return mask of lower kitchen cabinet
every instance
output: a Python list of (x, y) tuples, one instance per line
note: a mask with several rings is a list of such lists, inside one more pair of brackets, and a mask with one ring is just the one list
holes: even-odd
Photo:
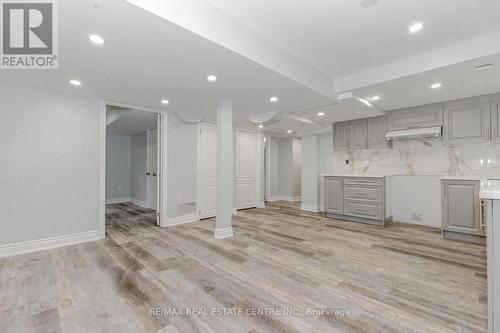
[[(441, 181), (442, 191), (442, 225), (443, 235), (448, 238), (455, 238), (473, 241), (475, 236), (484, 236), (484, 231), (482, 225), (482, 210), (479, 196), (480, 188), (480, 180), (447, 180)], [(473, 237), (465, 237), (469, 235)]]
[(324, 201), (325, 212), (333, 214), (343, 214), (343, 181), (342, 177), (326, 177), (325, 180), (325, 190), (324, 197), (325, 203)]
[(392, 221), (392, 217), (387, 217), (385, 209), (386, 205), (386, 181), (385, 177), (367, 177), (333, 176), (324, 176), (324, 206), (325, 216), (333, 218), (380, 225), (384, 226)]

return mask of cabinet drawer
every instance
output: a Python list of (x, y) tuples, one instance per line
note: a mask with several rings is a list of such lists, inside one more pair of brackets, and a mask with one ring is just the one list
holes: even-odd
[(344, 215), (351, 216), (366, 218), (371, 219), (382, 219), (382, 207), (380, 203), (354, 202), (356, 201), (344, 201)]
[(357, 177), (346, 177), (344, 181), (345, 185), (356, 185), (377, 186), (382, 186), (383, 182), (383, 178), (377, 178)]
[(382, 200), (382, 188), (377, 186), (373, 187), (362, 186), (350, 185), (346, 185), (344, 189), (344, 199), (349, 200), (363, 200), (381, 202)]

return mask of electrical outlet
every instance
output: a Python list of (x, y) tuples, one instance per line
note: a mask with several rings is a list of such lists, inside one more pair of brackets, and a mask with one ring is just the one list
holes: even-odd
[(418, 213), (413, 213), (412, 216), (412, 220), (415, 221), (422, 221), (422, 215)]

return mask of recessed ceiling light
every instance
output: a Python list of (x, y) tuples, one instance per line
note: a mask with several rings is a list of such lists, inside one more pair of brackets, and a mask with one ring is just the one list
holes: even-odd
[(270, 100), (270, 102), (274, 102), (273, 103), (278, 101), (278, 98), (276, 97), (271, 97)]
[(377, 0), (360, 0), (360, 5), (363, 7), (370, 7), (374, 5), (379, 1)]
[(81, 81), (74, 79), (73, 79), (69, 81), (71, 85), (76, 86), (81, 86), (82, 82), (81, 84)]
[(211, 82), (215, 82), (217, 79), (218, 78), (214, 75), (209, 75), (208, 77), (207, 75), (207, 80)]
[(490, 68), (494, 65), (490, 63), (485, 64), (479, 65), (474, 68), (477, 70), (481, 70)]
[(169, 100), (165, 99), (163, 99), (162, 98), (161, 103), (165, 105), (168, 104), (169, 104)]
[(317, 115), (321, 117), (325, 115), (324, 112), (319, 112)]
[(257, 126), (260, 128), (261, 128), (265, 127), (262, 125)]
[(292, 133), (292, 130), (288, 130), (287, 133), (290, 133), (288, 134)]
[(380, 100), (380, 96), (376, 95), (377, 96), (374, 96), (370, 98), (372, 101), (376, 101)]
[(415, 34), (419, 32), (423, 29), (423, 23), (419, 22), (418, 22), (409, 26), (409, 32), (413, 34)]
[(441, 83), (435, 83), (431, 85), (431, 88), (434, 89), (439, 89), (443, 86), (442, 85)]
[(104, 39), (100, 36), (96, 34), (90, 34), (89, 37), (88, 37), (91, 42), (97, 45), (103, 45), (104, 43)]

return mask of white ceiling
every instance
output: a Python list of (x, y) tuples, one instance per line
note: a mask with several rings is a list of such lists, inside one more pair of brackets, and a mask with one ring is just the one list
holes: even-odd
[[(368, 8), (361, 7), (358, 0), (205, 0), (250, 28), (323, 72), (335, 77), (362, 71), (368, 68), (382, 65), (455, 44), (500, 30), (500, 4), (498, 0), (379, 0), (375, 6)], [(408, 33), (408, 25), (419, 20), (424, 23), (424, 29), (422, 33), (412, 36)]]
[[(59, 70), (0, 70), (0, 81), (65, 93), (147, 108), (172, 110), (203, 115), (213, 120), (216, 108), (216, 101), (224, 99), (233, 101), (235, 112), (246, 114), (273, 109), (288, 112), (331, 103), (330, 99), (250, 60), (210, 41), (121, 0), (65, 0), (59, 2)], [(92, 45), (88, 40), (89, 33), (97, 33), (106, 40), (103, 46)], [(206, 81), (207, 74), (215, 74), (218, 79), (214, 85)], [(81, 87), (70, 86), (68, 81), (75, 78), (83, 82)], [(269, 102), (270, 96), (279, 96), (280, 102), (273, 105)], [(170, 104), (166, 107), (159, 102), (163, 98), (170, 99)]]
[[(283, 114), (283, 118), (266, 123), (263, 130), (280, 136), (288, 136), (287, 129), (299, 134), (329, 131), (333, 122), (380, 115), (386, 110), (496, 92), (500, 92), (500, 55), (494, 54), (500, 46), (489, 42), (500, 35), (500, 3), (496, 0), (436, 0), (379, 0), (375, 7), (361, 8), (358, 0), (170, 0), (166, 2), (151, 0), (133, 0), (145, 3), (171, 15), (155, 15), (122, 0), (65, 0), (59, 2), (59, 24), (60, 70), (40, 71), (0, 70), (0, 81), (4, 82), (124, 104), (194, 115), (187, 118), (196, 120), (198, 115), (209, 121), (215, 121), (216, 102), (223, 99), (234, 101), (234, 122), (238, 128), (256, 129), (257, 125), (249, 120), (248, 115), (271, 113)], [(382, 96), (375, 108), (370, 108), (353, 98), (337, 101), (328, 97), (340, 81), (358, 97)], [(424, 31), (416, 36), (408, 34), (408, 24), (418, 20), (425, 23)], [(87, 38), (91, 32), (104, 36), (105, 44), (99, 47), (91, 44)], [(462, 58), (456, 57), (450, 66), (444, 64), (455, 49), (449, 45), (461, 45)], [(412, 58), (414, 75), (402, 75), (407, 60)], [(495, 63), (492, 69), (476, 72), (474, 66), (486, 62)], [(443, 82), (443, 88), (437, 92), (428, 88), (433, 81)], [(69, 86), (68, 81), (75, 78), (84, 82), (81, 87)], [(215, 84), (207, 83), (207, 74), (215, 74), (219, 78)], [(268, 101), (271, 96), (279, 96), (279, 102), (274, 104)], [(171, 103), (166, 107), (159, 102), (165, 97)], [(317, 112), (324, 112), (326, 116), (318, 117)], [(480, 51), (466, 45), (477, 45)], [(463, 62), (456, 59), (477, 59)]]
[[(500, 92), (500, 54), (497, 54), (473, 60), (402, 78), (355, 90), (354, 95), (369, 98), (376, 95), (381, 97), (379, 101), (372, 103), (385, 110), (389, 110), (453, 100), (458, 99), (481, 95), (491, 94)], [(476, 71), (475, 67), (483, 64), (492, 64), (493, 67)], [(442, 83), (442, 89), (434, 90), (429, 87), (434, 83)]]
[(156, 114), (149, 112), (144, 112), (133, 110), (114, 110), (112, 111), (108, 111), (108, 119), (112, 122), (108, 124), (106, 130), (108, 134), (128, 136), (136, 135), (157, 127), (157, 118)]

